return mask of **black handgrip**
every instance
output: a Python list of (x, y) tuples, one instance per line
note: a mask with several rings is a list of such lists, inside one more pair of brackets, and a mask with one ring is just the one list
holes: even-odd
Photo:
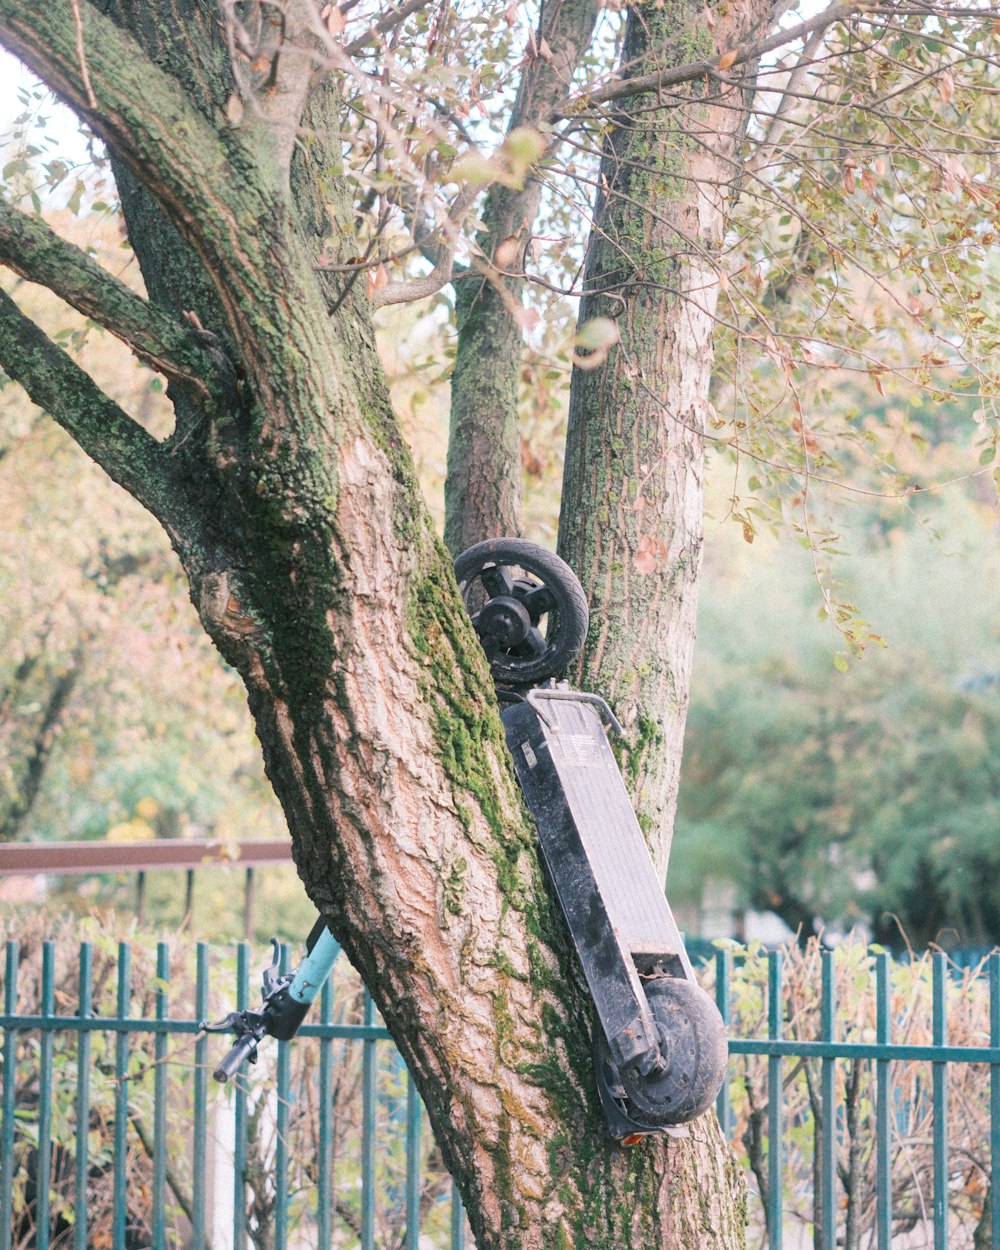
[(245, 1062), (256, 1062), (256, 1048), (259, 1039), (251, 1033), (246, 1033), (238, 1039), (213, 1072), (214, 1079), (220, 1083), (225, 1083), (238, 1072)]

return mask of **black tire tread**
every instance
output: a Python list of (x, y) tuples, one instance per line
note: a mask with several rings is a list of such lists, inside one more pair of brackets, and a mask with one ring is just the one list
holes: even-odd
[(527, 540), (516, 538), (499, 538), (484, 541), (469, 548), (458, 556), (454, 564), (455, 575), (464, 595), (465, 587), (477, 577), (482, 569), (492, 564), (519, 567), (536, 576), (550, 589), (557, 602), (558, 626), (556, 638), (543, 655), (530, 659), (496, 657), (491, 664), (494, 679), (501, 683), (531, 685), (562, 673), (578, 655), (586, 639), (589, 626), (589, 610), (582, 586), (570, 567), (555, 553)]

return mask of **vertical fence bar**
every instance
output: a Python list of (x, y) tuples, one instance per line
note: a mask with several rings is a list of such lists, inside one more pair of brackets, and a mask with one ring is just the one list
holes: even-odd
[[(892, 1231), (892, 1192), (890, 1146), (890, 1101), (889, 1060), (879, 1057), (876, 1061), (876, 1224), (877, 1250), (891, 1250)], [(876, 1041), (879, 1046), (887, 1046), (891, 1040), (890, 1003), (890, 965), (888, 956), (884, 951), (875, 955), (876, 983)]]
[(129, 1037), (125, 1023), (128, 1017), (131, 989), (131, 948), (126, 942), (120, 942), (118, 948), (115, 1054), (114, 1070), (115, 1088), (115, 1101), (113, 1147), (113, 1195), (112, 1244), (113, 1250), (125, 1250), (127, 1219), (127, 1169), (129, 1096), (128, 1083)]
[[(374, 1039), (367, 1037), (363, 1042), (362, 1089), (362, 1143), (361, 1147), (362, 1205), (361, 1250), (375, 1250), (375, 1121), (376, 1095), (376, 1056)], [(374, 1026), (374, 1005), (367, 988), (364, 992), (364, 1024), (367, 1029)]]
[[(716, 1003), (724, 1023), (727, 1036), (729, 1035), (731, 1020), (731, 994), (732, 952), (728, 950), (719, 950), (716, 954)], [(728, 1073), (716, 1101), (716, 1109), (723, 1135), (728, 1139), (733, 1132), (733, 1114), (730, 1095)]]
[(47, 1250), (50, 1242), (50, 1196), (52, 1153), (52, 1093), (55, 1014), (54, 975), (54, 941), (45, 941), (42, 948), (41, 1014), (44, 1018), (40, 1034), (39, 1094), (38, 1115), (36, 1228), (35, 1243), (36, 1250)]
[[(319, 1044), (319, 1085), (317, 1182), (318, 1190), (317, 1202), (318, 1250), (330, 1250), (332, 1235), (331, 1204), (332, 1192), (332, 1144), (334, 1123), (332, 1102), (333, 1094), (333, 1038), (323, 1036)], [(333, 1018), (332, 976), (327, 979), (321, 992), (320, 1007), (320, 1017), (322, 1025), (331, 1025)]]
[[(236, 1089), (234, 1096), (234, 1153), (233, 1250), (245, 1250), (247, 1241), (246, 1214), (247, 1134), (248, 1128), (246, 1078), (240, 1073), (235, 1080)], [(237, 1011), (246, 1010), (249, 996), (249, 945), (245, 942), (240, 942), (237, 949)]]
[[(152, 1223), (153, 1239), (153, 1250), (165, 1250), (166, 1238), (165, 1203), (165, 1191), (167, 1148), (167, 1072), (168, 1034), (164, 1029), (155, 1033), (154, 1052), (153, 1161)], [(166, 942), (159, 942), (157, 948), (156, 976), (158, 981), (155, 998), (155, 1018), (159, 1023), (167, 1020), (167, 988), (170, 974), (168, 949)]]
[[(2, 1126), (0, 1130), (0, 1250), (11, 1250), (13, 1233), (13, 1177), (14, 1163), (18, 1030), (9, 1024), (4, 1027), (3, 1050)], [(5, 949), (4, 1010), (8, 1020), (16, 1015), (19, 954), (19, 943), (15, 940), (8, 940)]]
[[(820, 1195), (821, 1229), (821, 1243), (823, 1250), (836, 1250), (835, 1197), (837, 1106), (835, 1095), (835, 1059), (824, 1057), (821, 1061), (821, 1191)], [(822, 976), (821, 985), (821, 1040), (830, 1043), (835, 1041), (835, 990), (833, 952), (825, 949), (821, 955)]]
[(465, 1240), (465, 1223), (464, 1210), (456, 1183), (452, 1179), (451, 1192), (451, 1250), (464, 1250)]
[[(1000, 1250), (1000, 1063), (993, 1063), (990, 1069), (990, 1104), (991, 1126), (990, 1157), (990, 1182), (989, 1195), (991, 1223), (991, 1250)], [(994, 952), (989, 957), (990, 1029), (990, 1048), (1000, 1048), (1000, 953)]]
[[(780, 1054), (768, 1057), (768, 1220), (769, 1250), (782, 1250), (783, 1218), (783, 1106), (782, 1061)], [(783, 1002), (782, 976), (783, 966), (783, 952), (771, 951), (768, 958), (769, 983), (768, 992), (768, 1035), (770, 1040), (779, 1040), (782, 1034)]]
[[(203, 1033), (196, 1039), (194, 1053), (193, 1094), (192, 1187), (192, 1250), (206, 1250), (206, 1177), (207, 1155), (208, 1083), (208, 1036)], [(199, 1022), (208, 1018), (208, 949), (206, 943), (198, 942), (196, 949), (195, 1013)]]
[(249, 942), (253, 936), (255, 921), (255, 876), (253, 866), (248, 866), (245, 871), (244, 898), (244, 939)]
[[(289, 1042), (280, 1040), (277, 1044), (276, 1100), (275, 1201), (274, 1250), (285, 1250), (288, 1230), (288, 1201), (289, 1187), (288, 1178), (289, 1158), (288, 1143), (290, 1092), (290, 1065)], [(279, 974), (284, 976), (288, 969), (288, 949), (286, 944), (281, 944)]]
[(406, 1080), (406, 1139), (405, 1250), (418, 1250), (420, 1237), (420, 1177), (421, 1129), (420, 1104), (412, 1078), (407, 1071)]
[[(75, 1170), (75, 1220), (73, 1232), (74, 1250), (88, 1250), (87, 1191), (89, 1160), (90, 1080), (91, 1036), (88, 1030), (80, 1030), (77, 1039), (77, 1058), (75, 1111), (76, 1119)], [(78, 1016), (82, 1022), (92, 1015), (93, 950), (91, 942), (82, 942), (79, 949)]]
[[(947, 1188), (948, 1170), (948, 1130), (947, 1063), (936, 1061), (932, 1065), (933, 1119), (933, 1172), (934, 1250), (947, 1250), (948, 1238), (947, 1218), (948, 1214)], [(946, 1013), (946, 995), (947, 973), (944, 953), (937, 951), (932, 954), (932, 1026), (934, 1046), (945, 1046), (947, 1036)]]

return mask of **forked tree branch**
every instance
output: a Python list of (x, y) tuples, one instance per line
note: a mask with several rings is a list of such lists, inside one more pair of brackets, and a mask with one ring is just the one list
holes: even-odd
[(406, 20), (411, 14), (427, 7), (431, 0), (406, 0), (399, 7), (384, 15), (365, 32), (348, 43), (344, 49), (345, 53), (352, 56), (357, 54), (370, 44), (378, 44), (386, 34)]
[[(552, 115), (552, 119), (573, 116), (592, 106), (609, 104), (641, 93), (679, 86), (706, 76), (718, 76), (720, 72), (719, 60), (696, 61), (616, 80), (584, 91)], [(741, 45), (726, 54), (726, 72), (760, 56), (857, 14), (871, 11), (859, 0), (850, 0), (844, 3), (835, 3), (822, 12), (792, 27), (778, 31), (764, 39)], [(649, 56), (656, 56), (656, 51), (652, 50)]]
[(105, 328), (127, 345), (138, 358), (172, 380), (191, 387), (207, 398), (216, 376), (215, 365), (186, 329), (155, 305), (147, 302), (83, 251), (56, 234), (41, 218), (24, 214), (0, 197), (0, 262), (28, 281), (44, 286), (83, 315)]
[(176, 512), (165, 455), (158, 442), (100, 389), (92, 379), (27, 316), (7, 293), (0, 290), (0, 365), (9, 377), (21, 384), (33, 402), (43, 408), (80, 444), (81, 448), (117, 482), (163, 522)]
[[(702, 60), (622, 78), (581, 91), (564, 107), (552, 113), (550, 120), (576, 116), (593, 106), (606, 105), (641, 93), (679, 86), (703, 77), (717, 77), (761, 56), (853, 18), (870, 22), (881, 17), (887, 20), (911, 16), (929, 17), (939, 13), (953, 19), (988, 19), (993, 12), (986, 7), (964, 6), (959, 8), (946, 3), (919, 3), (892, 5), (867, 3), (863, 0), (844, 0), (793, 26), (778, 30), (763, 39), (739, 45), (727, 53), (723, 72), (718, 60)], [(653, 57), (657, 54), (655, 48), (649, 55)]]
[(392, 282), (374, 293), (373, 302), (376, 308), (391, 304), (409, 302), (429, 297), (451, 282), (454, 276), (454, 263), (456, 251), (461, 240), (461, 226), (477, 197), (479, 188), (467, 186), (456, 196), (442, 229), (444, 236), (437, 241), (434, 246), (424, 249), (424, 255), (432, 259), (433, 268), (429, 273), (416, 278)]

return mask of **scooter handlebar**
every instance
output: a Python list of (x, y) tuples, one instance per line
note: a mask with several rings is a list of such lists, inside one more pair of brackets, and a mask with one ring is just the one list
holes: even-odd
[(259, 1039), (251, 1033), (246, 1033), (238, 1039), (213, 1072), (214, 1079), (223, 1085), (240, 1070), (246, 1062), (256, 1062), (256, 1050)]

